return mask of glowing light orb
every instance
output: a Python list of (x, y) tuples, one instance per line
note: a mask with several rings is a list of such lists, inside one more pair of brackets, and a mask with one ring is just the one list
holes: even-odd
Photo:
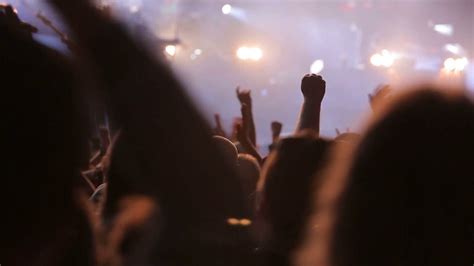
[(226, 15), (230, 14), (232, 10), (232, 6), (230, 4), (226, 4), (222, 6), (222, 13)]
[(177, 50), (175, 45), (167, 45), (165, 48), (165, 53), (171, 56), (174, 56), (176, 54), (176, 50)]
[(263, 56), (263, 50), (257, 47), (253, 47), (241, 46), (243, 47), (239, 47), (236, 52), (236, 56), (241, 60), (246, 60), (259, 61)]
[(315, 60), (310, 67), (310, 73), (315, 74), (319, 74), (324, 68), (324, 61), (319, 59), (317, 60)]

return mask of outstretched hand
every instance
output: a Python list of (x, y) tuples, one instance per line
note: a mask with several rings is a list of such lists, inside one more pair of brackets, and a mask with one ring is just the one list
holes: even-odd
[(251, 91), (249, 90), (241, 90), (240, 87), (237, 87), (236, 90), (237, 97), (241, 105), (246, 104), (250, 109), (252, 106)]
[(312, 74), (308, 74), (303, 77), (301, 85), (301, 90), (305, 99), (305, 101), (307, 101), (315, 103), (321, 103), (324, 97), (326, 89), (326, 83), (324, 79), (319, 75)]

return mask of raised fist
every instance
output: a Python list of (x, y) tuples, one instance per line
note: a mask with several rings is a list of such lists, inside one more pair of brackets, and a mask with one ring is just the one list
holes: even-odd
[(278, 137), (281, 133), (283, 124), (277, 121), (273, 121), (271, 124), (272, 135)]
[(237, 87), (236, 90), (237, 97), (239, 101), (242, 104), (246, 104), (250, 109), (252, 105), (251, 92), (250, 90), (241, 90), (240, 87)]
[(321, 103), (324, 97), (326, 88), (326, 83), (320, 75), (310, 74), (308, 74), (303, 77), (301, 85), (301, 90), (306, 101), (314, 102), (317, 103)]

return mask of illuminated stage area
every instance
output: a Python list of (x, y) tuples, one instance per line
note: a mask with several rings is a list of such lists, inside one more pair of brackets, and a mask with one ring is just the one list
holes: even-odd
[[(258, 133), (264, 143), (270, 142), (271, 137), (269, 126), (272, 120), (283, 121), (285, 132), (292, 132), (302, 99), (298, 92), (300, 74), (309, 72), (323, 75), (328, 82), (328, 96), (323, 104), (322, 135), (333, 136), (336, 128), (356, 130), (355, 126), (369, 108), (367, 97), (378, 85), (388, 83), (395, 87), (425, 80), (453, 81), (474, 89), (473, 55), (474, 49), (474, 2), (469, 0), (420, 0), (408, 1), (388, 0), (282, 1), (254, 0), (250, 1), (160, 0), (104, 0), (97, 2), (98, 6), (105, 6), (137, 35), (142, 35), (157, 54), (164, 55), (208, 115), (210, 122), (213, 113), (220, 113), (225, 126), (229, 128), (233, 118), (239, 114), (239, 106), (234, 94), (235, 87), (241, 86), (252, 90)], [(26, 20), (38, 24), (44, 40), (53, 42), (54, 33), (35, 19), (34, 10), (41, 11), (51, 17), (62, 27), (59, 21), (50, 10), (31, 0), (9, 1), (18, 5), (19, 13)], [(159, 39), (171, 42), (164, 45), (159, 44)]]

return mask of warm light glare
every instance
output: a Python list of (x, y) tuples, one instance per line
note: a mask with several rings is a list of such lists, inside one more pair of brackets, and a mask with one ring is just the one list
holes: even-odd
[(467, 65), (468, 65), (468, 61), (467, 58), (463, 57), (465, 58), (459, 58), (455, 60), (455, 64), (456, 66), (455, 71), (464, 71)]
[(453, 58), (449, 58), (444, 61), (444, 69), (448, 71), (454, 71), (456, 67), (456, 63), (454, 59)]
[(310, 73), (315, 74), (319, 74), (324, 68), (324, 61), (319, 59), (315, 61), (314, 61), (310, 67)]
[(174, 56), (176, 53), (176, 46), (172, 45), (167, 45), (165, 48), (166, 55), (167, 54), (171, 56)]
[(387, 68), (391, 67), (394, 63), (397, 56), (393, 53), (389, 51), (384, 49), (379, 53), (377, 53), (371, 56), (370, 60), (371, 64), (377, 67), (383, 67)]
[(444, 62), (444, 71), (451, 72), (460, 72), (464, 71), (469, 63), (467, 58), (465, 57), (461, 58), (456, 58), (458, 59), (451, 58), (447, 58)]
[(263, 52), (260, 48), (256, 47), (249, 47), (243, 46), (239, 48), (238, 48), (236, 52), (236, 56), (241, 60), (246, 60), (259, 61), (263, 56)]
[(371, 59), (370, 60), (372, 64), (373, 65), (377, 67), (381, 66), (382, 64), (382, 60), (383, 60), (381, 55), (377, 53), (377, 54), (372, 55)]
[(231, 13), (232, 10), (232, 6), (230, 4), (226, 4), (224, 5), (223, 5), (222, 9), (222, 13), (226, 15)]

